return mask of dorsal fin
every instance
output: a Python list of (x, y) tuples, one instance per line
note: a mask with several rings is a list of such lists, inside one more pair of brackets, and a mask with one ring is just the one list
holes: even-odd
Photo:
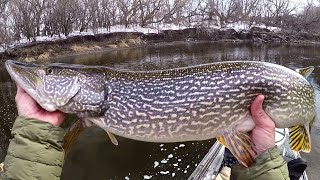
[(300, 68), (294, 70), (306, 78), (310, 75), (315, 68), (314, 66), (310, 66), (305, 68)]

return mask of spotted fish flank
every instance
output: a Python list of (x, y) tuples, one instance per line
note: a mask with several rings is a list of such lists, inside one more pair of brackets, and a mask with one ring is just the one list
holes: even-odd
[[(295, 126), (292, 136), (300, 138), (291, 140), (295, 150), (303, 150), (308, 151), (310, 147), (309, 131), (296, 130), (301, 127), (306, 128), (315, 116), (315, 106), (314, 91), (309, 82), (299, 73), (279, 65), (269, 63), (244, 61), (234, 62), (225, 62), (175, 69), (156, 71), (122, 71), (100, 66), (88, 66), (57, 64), (52, 64), (45, 66), (19, 63), (14, 61), (7, 61), (6, 66), (13, 79), (21, 86), (44, 108), (51, 111), (58, 109), (64, 112), (76, 114), (89, 124), (92, 123), (106, 130), (114, 143), (117, 140), (111, 135), (113, 134), (137, 140), (153, 142), (173, 142), (199, 140), (203, 140), (217, 137), (233, 150), (238, 160), (245, 165), (249, 166), (255, 153), (250, 140), (243, 132), (251, 131), (254, 125), (248, 110), (254, 98), (259, 94), (265, 95), (264, 108), (267, 113), (274, 121), (277, 127), (282, 128)], [(307, 69), (302, 71), (304, 75), (310, 74), (311, 70)], [(242, 157), (240, 152), (247, 155)], [(242, 146), (237, 149), (238, 145)]]

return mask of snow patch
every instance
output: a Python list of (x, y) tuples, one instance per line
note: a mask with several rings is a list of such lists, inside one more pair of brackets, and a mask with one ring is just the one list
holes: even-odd
[(248, 23), (238, 22), (237, 23), (233, 23), (226, 25), (226, 28), (229, 29), (234, 29), (236, 31), (244, 30), (248, 30), (249, 28), (249, 27)]
[(171, 153), (169, 156), (168, 154), (168, 157), (169, 159), (174, 157), (173, 156)]
[(147, 180), (152, 178), (152, 176), (146, 175), (142, 176), (145, 177), (143, 178)]
[(160, 174), (165, 174), (163, 175), (168, 174), (169, 174), (169, 171), (160, 171)]
[(159, 167), (159, 162), (155, 161), (154, 163), (154, 167), (155, 169), (158, 165)]
[(227, 24), (225, 28), (220, 28), (223, 29), (233, 29), (238, 32), (244, 30), (250, 30), (251, 27), (265, 28), (271, 31), (277, 32), (282, 30), (281, 29), (281, 28), (276, 27), (268, 26), (261, 24), (252, 24), (250, 27), (250, 22), (235, 22), (237, 23), (233, 23)]
[(168, 161), (164, 159), (164, 160), (161, 161), (161, 163), (165, 164), (165, 163), (169, 162)]
[(180, 144), (179, 147), (185, 147), (185, 145), (184, 144)]
[(281, 28), (269, 26), (263, 25), (254, 25), (254, 27), (265, 28), (271, 31), (277, 32), (281, 31)]

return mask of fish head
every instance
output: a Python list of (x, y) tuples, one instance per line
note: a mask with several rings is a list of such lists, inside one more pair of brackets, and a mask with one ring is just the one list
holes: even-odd
[(94, 72), (87, 69), (82, 66), (76, 65), (56, 64), (44, 65), (25, 63), (9, 60), (5, 64), (7, 70), (14, 81), (21, 87), (43, 108), (48, 111), (52, 111), (59, 110), (68, 113), (76, 113), (88, 111), (100, 111), (99, 108), (104, 105), (102, 104), (104, 100), (103, 74), (98, 72)]

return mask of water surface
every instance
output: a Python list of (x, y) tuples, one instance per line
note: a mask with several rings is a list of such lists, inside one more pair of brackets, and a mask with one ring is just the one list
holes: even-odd
[[(94, 179), (186, 179), (192, 172), (213, 144), (214, 140), (207, 141), (180, 143), (171, 143), (165, 144), (140, 142), (118, 137), (119, 146), (112, 145), (104, 131), (98, 128), (88, 128), (81, 135), (78, 141), (72, 149), (70, 154), (67, 158), (62, 176), (62, 179), (78, 179), (76, 180)], [(120, 69), (141, 70), (155, 70), (189, 66), (222, 61), (248, 60), (253, 61), (265, 61), (280, 64), (290, 68), (306, 67), (311, 65), (316, 67), (315, 71), (311, 74), (309, 80), (314, 86), (316, 90), (317, 96), (319, 96), (320, 73), (320, 48), (313, 46), (293, 46), (271, 45), (255, 45), (248, 43), (231, 44), (225, 43), (195, 42), (175, 42), (155, 45), (148, 47), (121, 50), (97, 53), (90, 55), (85, 55), (56, 59), (58, 62), (100, 65), (104, 65)], [(10, 129), (17, 113), (14, 102), (15, 87), (5, 70), (3, 62), (0, 67), (0, 107), (0, 161), (3, 161), (10, 136)], [(309, 165), (308, 170), (310, 179), (316, 179), (320, 176), (318, 166), (320, 159), (320, 147), (319, 143), (320, 137), (320, 123), (318, 118), (312, 128), (312, 143), (313, 141), (312, 153), (308, 154), (302, 154), (308, 161)], [(317, 113), (319, 114), (320, 110), (318, 108)]]

